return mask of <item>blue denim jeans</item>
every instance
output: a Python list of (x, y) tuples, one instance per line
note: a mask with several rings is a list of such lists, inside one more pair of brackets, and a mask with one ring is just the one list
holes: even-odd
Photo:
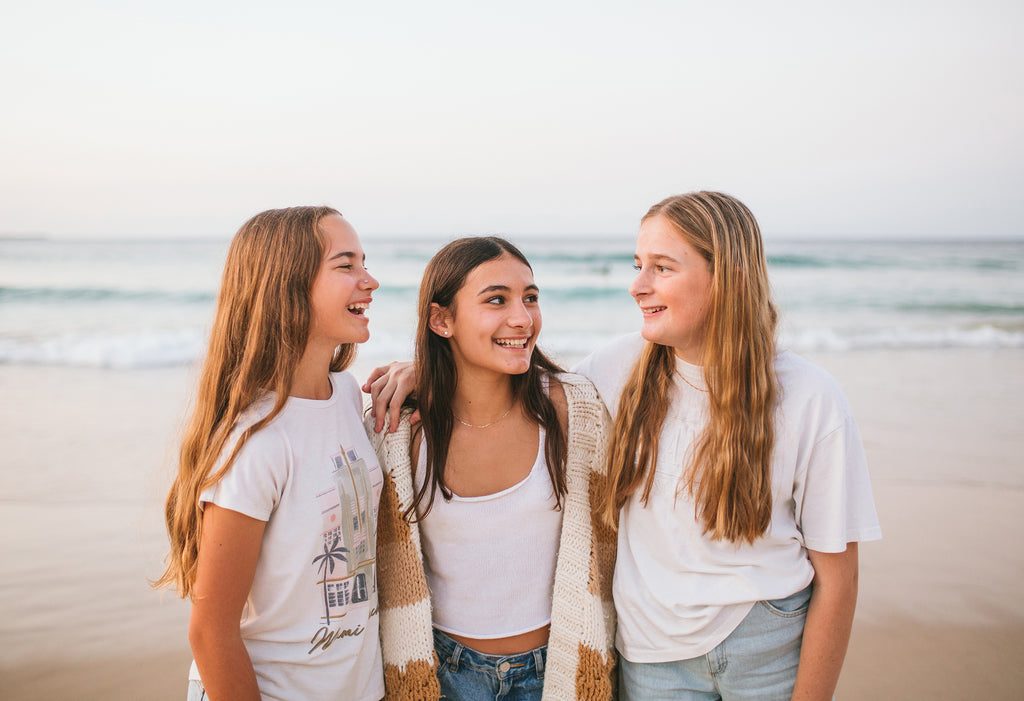
[(514, 655), (491, 655), (478, 652), (459, 643), (443, 632), (434, 628), (434, 643), (439, 662), (437, 675), (441, 686), (441, 698), (453, 701), (494, 701), (498, 699), (510, 701), (539, 701), (542, 695), (546, 657), (546, 646)]
[(620, 701), (698, 701), (787, 701), (791, 698), (799, 662), (803, 630), (812, 589), (808, 587), (784, 599), (758, 602), (742, 622), (721, 644), (705, 655), (691, 659), (659, 663), (634, 663), (620, 657)]

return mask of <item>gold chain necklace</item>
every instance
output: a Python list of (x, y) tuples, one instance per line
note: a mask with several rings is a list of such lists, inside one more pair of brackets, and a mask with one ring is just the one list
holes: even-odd
[(676, 369), (676, 373), (683, 381), (694, 389), (701, 392), (707, 393), (709, 391), (705, 388), (702, 388), (695, 385), (687, 379), (683, 373)]
[(463, 425), (472, 428), (479, 429), (483, 429), (501, 421), (508, 416), (515, 406), (515, 402), (513, 402), (505, 413), (496, 419), (488, 423), (481, 425), (474, 425), (463, 420), (453, 413), (453, 417)]

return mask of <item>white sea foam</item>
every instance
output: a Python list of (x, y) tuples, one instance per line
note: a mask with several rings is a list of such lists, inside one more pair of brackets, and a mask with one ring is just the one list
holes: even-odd
[(170, 332), (154, 332), (132, 335), (65, 335), (53, 338), (31, 341), (12, 339), (0, 339), (0, 363), (43, 365), (61, 365), (118, 369), (131, 369), (188, 364), (202, 353), (205, 340), (199, 331), (174, 331)]
[(881, 330), (843, 333), (831, 328), (813, 328), (782, 334), (779, 344), (798, 352), (823, 351), (844, 351), (890, 349), (895, 350), (949, 348), (974, 348), (981, 349), (1024, 348), (1024, 332), (1004, 330), (989, 325), (976, 328), (911, 329)]
[[(0, 338), (0, 364), (49, 365), (107, 368), (124, 370), (189, 364), (199, 358), (205, 349), (206, 340), (199, 330), (110, 335), (70, 335), (32, 341)], [(808, 329), (781, 335), (780, 345), (798, 352), (962, 348), (989, 349), (1024, 348), (1024, 332), (1009, 331), (988, 326), (974, 329), (880, 331), (846, 334), (827, 328)], [(555, 356), (570, 362), (583, 357), (612, 340), (615, 336), (596, 332), (564, 334), (545, 330), (540, 346)], [(360, 349), (360, 359), (371, 364), (411, 357), (410, 339), (402, 334), (379, 334), (372, 342)]]

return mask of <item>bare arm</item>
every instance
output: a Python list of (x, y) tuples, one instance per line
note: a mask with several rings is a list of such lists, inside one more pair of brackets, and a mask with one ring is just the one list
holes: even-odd
[(827, 701), (833, 697), (846, 652), (852, 627), (858, 588), (858, 556), (857, 543), (848, 543), (844, 553), (826, 553), (808, 550), (808, 554), (815, 573), (813, 582), (814, 586), (805, 625), (798, 671), (793, 696), (793, 701)]
[(189, 641), (205, 688), (212, 699), (248, 699), (259, 701), (260, 695), (253, 667), (240, 635), (240, 617), (251, 587), (266, 523), (209, 503), (205, 506), (189, 630)]
[(415, 389), (415, 367), (412, 361), (393, 362), (386, 366), (375, 368), (363, 386), (362, 391), (371, 395), (372, 403), (371, 414), (375, 419), (374, 431), (378, 433), (384, 428), (386, 418), (388, 423), (388, 432), (394, 432), (398, 428), (402, 405), (405, 400)]

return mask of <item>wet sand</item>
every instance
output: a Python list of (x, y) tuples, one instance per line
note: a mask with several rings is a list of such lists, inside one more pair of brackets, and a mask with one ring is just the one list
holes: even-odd
[[(171, 479), (173, 447), (193, 378), (188, 368), (126, 371), (0, 365), (0, 555), (5, 566), (0, 607), (0, 699), (183, 699), (190, 657), (186, 637), (188, 606), (171, 594), (151, 591), (146, 580), (160, 575), (166, 543), (162, 523), (162, 500)], [(822, 354), (811, 357), (838, 377), (856, 413), (866, 447), (885, 539), (861, 546), (860, 597), (853, 637), (837, 695), (838, 699), (1015, 699), (1024, 694), (1024, 548), (1024, 439), (1019, 426), (1024, 425), (1024, 351), (936, 350)], [(369, 367), (357, 366), (360, 379)]]

